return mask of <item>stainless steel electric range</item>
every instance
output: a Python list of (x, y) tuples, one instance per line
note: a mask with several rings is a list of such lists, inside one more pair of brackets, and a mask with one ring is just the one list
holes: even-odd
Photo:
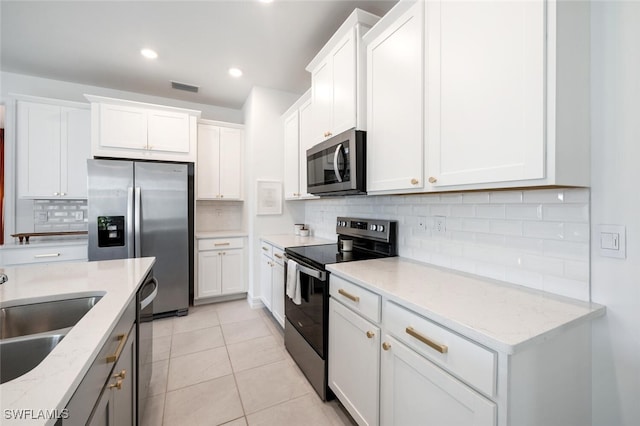
[[(310, 246), (290, 247), (285, 249), (286, 258), (296, 261), (300, 274), (300, 304), (296, 304), (293, 300), (285, 295), (285, 346), (316, 391), (324, 401), (335, 397), (328, 386), (328, 356), (329, 286), (329, 273), (326, 269), (326, 265), (336, 263), (394, 256), (397, 255), (397, 221), (338, 217), (336, 228), (339, 242), (332, 244)], [(285, 274), (285, 283), (288, 271), (286, 267)]]

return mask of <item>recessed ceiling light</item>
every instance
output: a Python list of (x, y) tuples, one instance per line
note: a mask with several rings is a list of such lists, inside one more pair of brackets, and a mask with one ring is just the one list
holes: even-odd
[(232, 77), (236, 77), (237, 78), (242, 76), (243, 74), (242, 70), (241, 70), (238, 68), (232, 67), (234, 68), (230, 68), (228, 72)]
[(154, 50), (146, 48), (145, 48), (140, 51), (140, 53), (146, 58), (151, 59), (155, 59), (159, 56), (158, 55)]

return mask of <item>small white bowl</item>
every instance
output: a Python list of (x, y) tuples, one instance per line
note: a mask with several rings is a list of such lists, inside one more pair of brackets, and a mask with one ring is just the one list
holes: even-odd
[(304, 237), (309, 236), (310, 233), (309, 229), (302, 229), (298, 232), (300, 232), (300, 236)]

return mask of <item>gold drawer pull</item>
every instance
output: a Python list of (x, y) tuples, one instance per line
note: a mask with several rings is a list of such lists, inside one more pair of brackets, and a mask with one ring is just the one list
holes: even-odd
[(122, 387), (123, 380), (119, 379), (120, 380), (117, 380), (115, 384), (111, 384), (107, 387), (111, 389), (113, 388), (116, 388), (121, 391)]
[(283, 257), (282, 255), (275, 253), (274, 252), (274, 256), (280, 259), (284, 258)]
[(372, 338), (375, 336), (375, 333), (371, 331), (367, 331), (366, 334), (367, 338), (371, 339)]
[(359, 297), (351, 294), (342, 289), (340, 289), (339, 288), (338, 293), (353, 301), (354, 302), (359, 302)]
[(425, 336), (418, 332), (413, 329), (414, 328), (410, 326), (405, 329), (406, 333), (432, 348), (440, 353), (448, 353), (448, 347), (445, 345), (437, 343), (431, 340)]
[(269, 249), (265, 247), (260, 247), (263, 249), (261, 250), (268, 251), (269, 251)]
[(227, 246), (231, 244), (229, 242), (225, 242), (223, 243), (214, 243), (214, 246)]
[(117, 373), (113, 375), (114, 378), (118, 379), (125, 379), (126, 377), (126, 373), (127, 373), (125, 369), (124, 369), (119, 373)]
[(429, 177), (428, 181), (433, 184), (437, 182), (437, 178), (433, 177)]
[(416, 185), (420, 182), (418, 180), (414, 178), (415, 179), (411, 179), (411, 183), (412, 185)]
[(386, 342), (385, 341), (382, 345), (383, 350), (387, 351), (391, 348), (391, 344), (390, 344)]
[(119, 357), (121, 353), (124, 348), (126, 342), (127, 334), (125, 333), (126, 334), (121, 334), (117, 336), (117, 340), (118, 339), (120, 343), (119, 343), (117, 348), (115, 354), (108, 356), (106, 362), (109, 363), (115, 362)]

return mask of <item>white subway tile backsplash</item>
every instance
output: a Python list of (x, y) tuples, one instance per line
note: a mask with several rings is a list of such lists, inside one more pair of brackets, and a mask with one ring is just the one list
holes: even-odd
[[(367, 218), (385, 218), (399, 221), (398, 239), (400, 256), (423, 262), (489, 277), (585, 300), (589, 298), (589, 190), (579, 188), (557, 189), (518, 190), (441, 194), (423, 194), (400, 196), (343, 197), (305, 201), (305, 222), (311, 225), (317, 236), (335, 239), (335, 216), (353, 216)], [(446, 233), (442, 236), (433, 234), (434, 216), (444, 216), (446, 220)], [(423, 217), (426, 221), (426, 232), (418, 226)]]
[(523, 204), (521, 205), (506, 205), (506, 218), (509, 219), (532, 220), (542, 220), (542, 205), (530, 204)]
[(33, 204), (34, 218), (34, 232), (86, 231), (88, 222), (83, 215), (87, 208), (87, 200), (34, 200)]

